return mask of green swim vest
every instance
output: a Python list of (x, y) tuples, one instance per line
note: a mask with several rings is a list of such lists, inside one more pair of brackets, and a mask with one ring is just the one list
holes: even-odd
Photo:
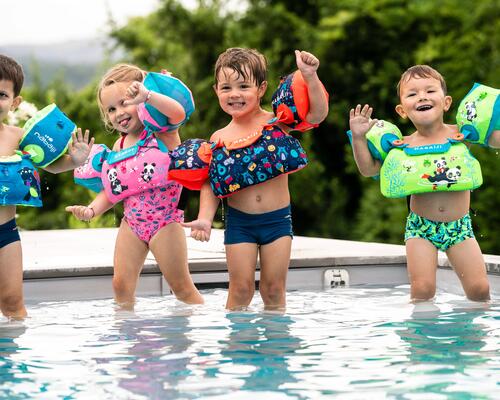
[(380, 185), (382, 194), (386, 197), (393, 198), (399, 198), (414, 194), (433, 192), (470, 190), (478, 188), (482, 183), (482, 175), (479, 162), (470, 152), (466, 145), (459, 141), (449, 138), (447, 143), (410, 147), (406, 144), (399, 145), (390, 150), (380, 170)]

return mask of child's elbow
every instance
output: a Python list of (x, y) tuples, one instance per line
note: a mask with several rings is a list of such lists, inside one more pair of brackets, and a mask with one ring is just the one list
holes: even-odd
[(170, 122), (172, 125), (176, 125), (181, 123), (185, 120), (186, 114), (183, 108), (182, 110), (179, 110), (173, 115), (169, 118)]
[(500, 148), (500, 130), (496, 130), (494, 131), (493, 131), (488, 141), (488, 146), (492, 148)]
[(362, 166), (358, 165), (358, 167), (360, 174), (364, 177), (370, 178), (377, 177), (380, 173), (380, 165), (377, 161), (374, 165), (366, 166)]
[(327, 105), (324, 109), (318, 110), (307, 115), (306, 119), (308, 123), (315, 124), (319, 124), (323, 122), (326, 118), (328, 114), (328, 107)]

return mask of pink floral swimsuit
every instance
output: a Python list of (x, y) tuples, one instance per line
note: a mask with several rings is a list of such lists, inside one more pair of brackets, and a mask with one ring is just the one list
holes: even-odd
[[(124, 199), (124, 219), (138, 238), (148, 244), (152, 238), (160, 229), (169, 224), (175, 222), (179, 223), (183, 221), (184, 217), (184, 211), (177, 208), (181, 194), (182, 188), (180, 184), (173, 181), (168, 181), (163, 186), (146, 189), (146, 190), (129, 196)], [(148, 143), (149, 146), (158, 147), (157, 139), (153, 136)], [(123, 148), (123, 139), (120, 147)]]
[(170, 185), (164, 187), (151, 189), (141, 193), (127, 197), (124, 201), (124, 218), (127, 223), (135, 234), (144, 242), (149, 243), (152, 237), (162, 228), (172, 222), (182, 222), (184, 218), (184, 211), (177, 208), (182, 188), (183, 187), (173, 181)]

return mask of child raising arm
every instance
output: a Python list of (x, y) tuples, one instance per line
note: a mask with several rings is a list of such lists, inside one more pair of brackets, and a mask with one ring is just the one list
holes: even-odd
[[(411, 300), (418, 301), (431, 299), (435, 294), (438, 250), (445, 252), (462, 284), (466, 295), (471, 300), (480, 301), (489, 300), (489, 285), (484, 262), (479, 245), (474, 236), (469, 210), (470, 204), (470, 191), (482, 185), (482, 177), (479, 162), (473, 157), (464, 141), (497, 147), (500, 131), (495, 130), (497, 116), (492, 113), (491, 104), (480, 109), (483, 128), (479, 128), (479, 123), (452, 125), (443, 123), (444, 114), (451, 106), (452, 98), (448, 95), (444, 79), (438, 71), (426, 65), (416, 65), (404, 72), (398, 84), (399, 103), (395, 111), (403, 118), (409, 118), (416, 130), (410, 135), (403, 137), (396, 127), (384, 121), (371, 120), (372, 107), (358, 105), (350, 111), (351, 138), (354, 156), (358, 169), (363, 176), (380, 175), (381, 193), (387, 197), (410, 197), (405, 234), (408, 273), (411, 286)], [(498, 101), (498, 90), (482, 86), (474, 96), (485, 104), (489, 101)], [(469, 113), (469, 122), (477, 118)], [(462, 103), (459, 108), (459, 115), (463, 107)]]
[[(307, 157), (299, 142), (287, 133), (293, 129), (309, 130), (325, 119), (328, 112), (327, 94), (317, 75), (319, 61), (313, 54), (303, 51), (295, 51), (298, 70), (280, 84), (281, 92), (275, 93), (273, 105), (276, 115), (263, 109), (260, 102), (267, 88), (266, 74), (267, 68), (265, 57), (254, 49), (230, 48), (220, 55), (215, 66), (215, 90), (221, 109), (232, 118), (227, 126), (217, 131), (211, 136), (209, 178), (201, 187), (200, 208), (197, 220), (184, 224), (192, 229), (191, 236), (197, 240), (209, 241), (212, 222), (221, 198), (227, 197), (226, 228), (224, 234), (229, 281), (229, 291), (226, 305), (227, 309), (240, 309), (248, 306), (252, 300), (255, 288), (255, 273), (258, 256), (260, 260), (260, 278), (259, 289), (266, 309), (281, 309), (285, 307), (286, 278), (290, 259), (292, 236), (292, 218), (287, 174), (302, 169), (307, 163)], [(304, 90), (302, 97), (309, 97), (309, 107), (298, 117), (285, 106), (283, 98), (291, 101), (291, 86), (298, 81)]]
[[(104, 188), (88, 206), (70, 206), (65, 209), (81, 220), (89, 220), (104, 213), (120, 200), (124, 200), (124, 216), (120, 225), (115, 245), (113, 286), (116, 302), (130, 308), (134, 302), (134, 295), (140, 273), (149, 250), (153, 253), (161, 271), (176, 297), (186, 303), (203, 303), (203, 299), (194, 285), (189, 272), (187, 260), (187, 248), (184, 230), (180, 224), (183, 220), (183, 211), (178, 208), (182, 186), (166, 178), (170, 159), (168, 150), (180, 144), (178, 125), (188, 119), (183, 106), (176, 100), (159, 92), (146, 89), (143, 83), (145, 73), (135, 65), (119, 64), (108, 71), (100, 82), (97, 99), (104, 122), (121, 134), (113, 147), (113, 151), (104, 158), (100, 179)], [(150, 105), (167, 117), (169, 126), (166, 133), (157, 133), (145, 127), (138, 113), (138, 107), (141, 103)]]

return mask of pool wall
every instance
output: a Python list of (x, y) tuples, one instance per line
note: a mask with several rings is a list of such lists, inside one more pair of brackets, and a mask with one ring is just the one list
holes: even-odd
[[(105, 228), (21, 232), (24, 258), (24, 288), (26, 301), (45, 301), (112, 298), (113, 252), (117, 229)], [(373, 285), (394, 286), (408, 283), (406, 268), (405, 247), (400, 245), (360, 242), (296, 236), (293, 241), (292, 252), (287, 284), (289, 290), (314, 290), (322, 288), (363, 285)], [(199, 288), (227, 287), (228, 277), (224, 254), (223, 231), (214, 229), (211, 239), (208, 243), (197, 242), (188, 237), (189, 266), (195, 283)], [(169, 286), (162, 277), (153, 257), (149, 253), (136, 292), (138, 296), (170, 294)], [(439, 254), (438, 286), (452, 292), (462, 293), (460, 282), (451, 269), (445, 253)], [(500, 256), (485, 255), (493, 295), (500, 292)], [(258, 270), (255, 277), (258, 283), (259, 277)]]

